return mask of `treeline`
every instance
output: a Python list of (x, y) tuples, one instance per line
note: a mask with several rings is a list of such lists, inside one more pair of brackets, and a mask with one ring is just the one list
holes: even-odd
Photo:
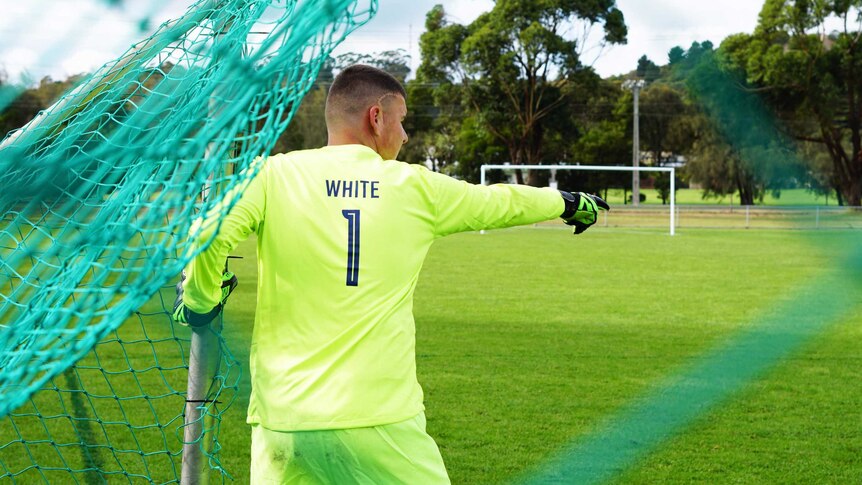
[[(535, 2), (514, 0), (502, 2), (467, 26), (449, 21), (441, 5), (429, 11), (421, 41), (422, 63), (409, 87), (415, 143), (408, 152), (411, 161), (431, 160), (436, 168), (476, 181), (479, 166), (485, 163), (631, 165), (633, 103), (631, 91), (621, 88), (627, 78), (646, 81), (639, 102), (641, 163), (647, 165), (679, 164), (680, 185), (695, 184), (708, 196), (738, 193), (741, 204), (756, 204), (769, 192), (779, 196), (782, 189), (802, 187), (818, 193), (835, 194), (841, 204), (859, 205), (862, 194), (862, 149), (860, 135), (862, 56), (859, 51), (859, 24), (855, 21), (862, 8), (845, 1), (815, 8), (810, 2), (767, 0), (755, 33), (730, 36), (717, 47), (707, 41), (670, 49), (665, 66), (642, 57), (629, 75), (602, 80), (584, 61), (587, 47), (570, 38), (571, 30), (602, 28), (606, 45), (626, 41), (624, 20), (612, 2)], [(567, 172), (561, 186), (595, 191), (630, 185), (630, 177)], [(669, 181), (655, 176), (650, 181), (666, 199)], [(526, 183), (542, 184), (544, 171), (521, 174)], [(824, 34), (829, 19), (838, 19), (845, 30)]]
[[(729, 36), (718, 47), (707, 41), (672, 48), (662, 66), (643, 56), (628, 75), (602, 79), (589, 65), (596, 48), (626, 42), (625, 19), (612, 0), (545, 1), (505, 0), (466, 26), (450, 21), (441, 5), (429, 10), (420, 43), (422, 63), (408, 82), (410, 59), (402, 49), (370, 55), (349, 53), (329, 60), (274, 149), (275, 153), (326, 144), (323, 108), (329, 84), (341, 68), (359, 62), (382, 67), (407, 84), (409, 113), (405, 125), (411, 140), (400, 155), (407, 162), (428, 164), (433, 169), (476, 182), (482, 163), (631, 165), (633, 102), (632, 91), (622, 87), (626, 80), (644, 80), (639, 103), (641, 165), (677, 166), (677, 187), (691, 185), (701, 188), (705, 197), (737, 194), (741, 204), (757, 204), (767, 192), (779, 196), (782, 189), (799, 188), (836, 196), (840, 204), (862, 205), (862, 58), (858, 18), (862, 9), (851, 2), (835, 2), (815, 8), (810, 2), (766, 0), (754, 33)], [(0, 114), (0, 135), (25, 123), (78, 80), (54, 81), (47, 78), (23, 92)], [(560, 187), (601, 193), (610, 188), (630, 188), (631, 174), (559, 171), (556, 178)], [(669, 178), (665, 174), (642, 178), (642, 185), (655, 187), (665, 202), (669, 196)], [(547, 184), (548, 171), (518, 171), (518, 182), (540, 185)], [(592, 29), (602, 29), (600, 45), (587, 45), (585, 40)], [(844, 30), (826, 31), (830, 19), (838, 19)]]
[(4, 138), (8, 132), (20, 128), (36, 116), (39, 112), (48, 108), (62, 95), (80, 82), (86, 76), (80, 75), (73, 76), (60, 82), (49, 77), (45, 77), (29, 88), (24, 88), (9, 84), (4, 73), (0, 70), (0, 107), (5, 106), (5, 109), (0, 109), (0, 141)]

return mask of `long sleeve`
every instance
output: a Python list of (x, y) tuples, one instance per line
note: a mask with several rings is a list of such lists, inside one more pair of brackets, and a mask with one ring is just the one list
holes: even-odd
[(478, 185), (456, 180), (444, 175), (425, 170), (423, 174), (431, 186), (436, 208), (436, 223), (435, 232), (438, 237), (459, 232), (508, 227), (534, 223), (558, 218), (564, 210), (564, 202), (558, 191), (553, 189), (507, 184), (500, 184), (489, 186)]
[[(221, 278), (226, 258), (235, 247), (252, 233), (257, 231), (264, 219), (266, 195), (266, 170), (264, 167), (247, 187), (241, 188), (243, 195), (225, 217), (220, 221), (216, 218), (223, 212), (217, 207), (213, 212), (216, 216), (205, 218), (197, 231), (193, 230), (192, 234), (197, 233), (194, 243), (199, 246), (212, 239), (211, 243), (192, 260), (186, 268), (186, 279), (184, 283), (184, 301), (190, 310), (200, 313), (208, 312), (219, 302), (221, 293)], [(214, 230), (219, 232), (213, 236)]]

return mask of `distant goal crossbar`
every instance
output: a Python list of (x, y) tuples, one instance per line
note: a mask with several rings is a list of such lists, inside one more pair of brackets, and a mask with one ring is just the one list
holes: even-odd
[(486, 171), (495, 169), (504, 170), (571, 170), (594, 171), (616, 171), (639, 172), (668, 172), (670, 175), (670, 190), (669, 199), (670, 219), (669, 224), (671, 236), (675, 235), (675, 168), (671, 167), (598, 166), (590, 165), (523, 165), (501, 164), (486, 164), (480, 166), (480, 180), (482, 185), (486, 185)]

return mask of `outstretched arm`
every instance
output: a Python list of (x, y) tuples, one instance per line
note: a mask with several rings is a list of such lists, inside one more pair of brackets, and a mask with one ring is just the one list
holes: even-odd
[(458, 232), (508, 227), (534, 223), (562, 217), (567, 224), (575, 226), (575, 234), (580, 234), (596, 221), (598, 208), (609, 209), (608, 205), (600, 198), (581, 193), (573, 194), (552, 189), (510, 184), (500, 184), (488, 186), (472, 184), (421, 168), (422, 173), (431, 189), (436, 215), (436, 234), (442, 236)]

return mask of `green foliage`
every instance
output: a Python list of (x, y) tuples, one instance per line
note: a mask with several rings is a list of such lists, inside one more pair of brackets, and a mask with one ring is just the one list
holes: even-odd
[[(640, 107), (639, 126), (642, 149), (651, 152), (651, 163), (656, 166), (662, 166), (669, 162), (675, 162), (677, 157), (691, 150), (694, 136), (690, 120), (695, 110), (685, 101), (685, 93), (669, 84), (660, 82), (648, 86), (641, 92), (639, 100)], [(663, 203), (668, 203), (670, 194), (670, 180), (667, 172), (653, 175), (655, 186), (658, 190)]]
[(410, 72), (410, 55), (403, 49), (397, 49), (368, 54), (349, 52), (338, 56), (334, 61), (333, 69), (337, 71), (354, 64), (364, 64), (373, 66), (385, 71), (392, 75), (401, 82), (404, 83)]
[(558, 115), (574, 92), (596, 76), (581, 64), (580, 52), (587, 47), (565, 37), (566, 30), (602, 24), (605, 30), (604, 42), (617, 43), (625, 41), (626, 30), (622, 14), (611, 0), (566, 2), (551, 0), (539, 2), (523, 0), (504, 0), (496, 3), (492, 10), (481, 15), (468, 26), (449, 23), (441, 6), (434, 7), (427, 15), (425, 32), (420, 40), (423, 62), (417, 73), (418, 82), (457, 85), (463, 115), (449, 120), (457, 123), (468, 117), (475, 117), (475, 126), (480, 126), (490, 134), (497, 147), (506, 150), (507, 160), (515, 164), (539, 163), (548, 158), (561, 158), (565, 148), (564, 138), (570, 123), (559, 124), (563, 119)]
[[(815, 176), (821, 183), (826, 177), (847, 204), (862, 205), (862, 50), (859, 19), (862, 14), (862, 3), (855, 1), (815, 1), (769, 0), (763, 5), (758, 26), (753, 34), (740, 34), (727, 39), (722, 45), (729, 68), (742, 74), (751, 86), (758, 89), (765, 101), (781, 119), (788, 120), (787, 129), (794, 138), (803, 143), (816, 145), (831, 158), (833, 168), (829, 177)], [(827, 34), (830, 19), (837, 19), (842, 27)], [(808, 168), (819, 172), (819, 163)]]
[[(632, 107), (631, 96), (620, 89), (619, 83), (605, 80), (599, 80), (591, 85), (588, 96), (581, 99), (573, 99), (568, 109), (574, 115), (579, 133), (577, 139), (569, 140), (568, 155), (564, 162), (572, 164), (595, 165), (617, 165), (630, 163), (631, 157), (631, 127)], [(601, 172), (559, 171), (556, 176), (560, 189), (598, 193), (605, 193), (608, 187), (620, 187), (630, 183), (631, 175), (624, 172)]]
[(9, 99), (7, 103), (0, 103), (0, 141), (4, 138), (8, 132), (22, 127), (34, 117), (38, 112), (46, 109), (70, 89), (81, 81), (81, 76), (72, 76), (63, 81), (55, 81), (49, 77), (45, 77), (35, 86), (31, 87), (11, 85), (4, 83), (3, 75), (0, 75), (0, 100)]
[(673, 65), (678, 63), (685, 59), (685, 50), (679, 46), (674, 46), (669, 52), (668, 57), (669, 65), (673, 66)]
[(638, 59), (636, 74), (638, 78), (642, 79), (648, 83), (653, 83), (661, 77), (661, 68), (653, 62), (645, 54), (642, 57)]
[[(618, 165), (631, 159), (631, 138), (626, 131), (626, 124), (618, 120), (603, 120), (596, 124), (588, 131), (574, 144), (573, 152), (577, 154), (579, 162), (585, 165)], [(623, 172), (592, 172), (566, 171), (557, 173), (558, 186), (564, 190), (579, 190), (594, 193), (602, 193), (609, 187), (623, 186), (631, 181), (631, 173)]]
[(660, 166), (664, 164), (665, 151), (673, 154), (683, 153), (690, 147), (692, 138), (687, 121), (695, 110), (686, 102), (685, 93), (666, 83), (655, 83), (646, 87), (641, 93), (639, 101), (640, 117), (640, 133), (643, 149), (652, 152), (653, 163)]
[(703, 186), (705, 196), (710, 194), (721, 195), (737, 191), (744, 205), (752, 205), (757, 200), (762, 200), (765, 190), (777, 191), (798, 185), (805, 176), (801, 161), (795, 154), (795, 146), (784, 133), (781, 125), (775, 122), (775, 114), (759, 95), (753, 92), (725, 62), (722, 52), (713, 51), (710, 45), (694, 43), (682, 61), (675, 63), (675, 74), (683, 80), (692, 98), (696, 101), (700, 112), (693, 118), (691, 127), (697, 134), (693, 148), (693, 153), (686, 167), (686, 171), (691, 180)]
[[(480, 118), (475, 116), (469, 116), (463, 120), (457, 136), (458, 150), (458, 165), (451, 168), (457, 169), (456, 174), (466, 180), (478, 183), (480, 178), (479, 170), (482, 164), (493, 164), (505, 159), (506, 155), (505, 149), (499, 145)], [(505, 181), (502, 177), (498, 179), (491, 178), (489, 182), (500, 182)]]
[(739, 150), (721, 133), (721, 127), (715, 125), (713, 121), (705, 116), (699, 119), (699, 135), (693, 147), (694, 155), (685, 168), (686, 174), (692, 181), (701, 185), (703, 189), (703, 197), (713, 196), (721, 196), (734, 193), (739, 193), (741, 205), (753, 205), (756, 200), (762, 200), (764, 193), (764, 183), (751, 168), (750, 164), (743, 157)]

